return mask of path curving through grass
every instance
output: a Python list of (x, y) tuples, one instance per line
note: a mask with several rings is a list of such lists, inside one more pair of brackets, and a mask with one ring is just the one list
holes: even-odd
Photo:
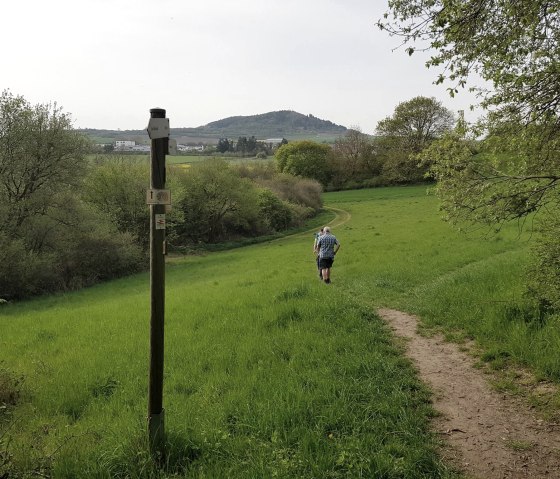
[[(466, 316), (474, 334), (490, 337), (491, 305), (518, 292), (525, 247), (506, 232), (491, 242), (461, 236), (439, 220), (436, 199), (427, 196), (423, 187), (396, 187), (325, 194), (325, 207), (337, 215), (329, 223), (343, 246), (334, 268), (334, 283), (328, 286), (318, 281), (310, 231), (236, 249), (181, 258), (169, 265), (166, 274), (166, 344), (164, 398), (170, 455), (163, 469), (156, 467), (145, 448), (145, 428), (149, 327), (149, 277), (145, 273), (79, 291), (0, 307), (0, 365), (14, 378), (25, 378), (17, 404), (9, 407), (9, 418), (0, 424), (0, 438), (13, 417), (18, 427), (9, 429), (9, 477), (47, 475), (58, 477), (216, 478), (239, 477), (329, 478), (450, 479), (461, 477), (438, 453), (439, 438), (433, 432), (430, 421), (434, 413), (427, 390), (386, 324), (373, 312), (382, 307), (416, 312), (446, 328), (449, 317)], [(538, 329), (518, 321), (510, 328), (520, 336), (531, 333), (537, 345), (540, 333), (554, 347), (555, 334), (544, 325)], [(501, 309), (495, 307), (495, 321), (501, 334), (508, 328)], [(520, 440), (511, 444), (519, 450), (530, 446)]]
[(417, 331), (419, 319), (413, 315), (390, 309), (383, 308), (378, 310), (379, 315), (387, 322), (398, 338), (404, 338), (407, 355), (414, 363), (423, 382), (428, 384), (433, 393), (432, 401), (439, 414), (432, 422), (436, 431), (449, 445), (445, 450), (447, 458), (472, 477), (487, 479), (518, 478), (538, 478), (560, 477), (560, 429), (557, 424), (552, 424), (539, 418), (522, 401), (516, 401), (492, 388), (488, 382), (489, 376), (474, 367), (474, 359), (456, 345), (446, 341), (441, 335), (430, 336), (420, 335)]

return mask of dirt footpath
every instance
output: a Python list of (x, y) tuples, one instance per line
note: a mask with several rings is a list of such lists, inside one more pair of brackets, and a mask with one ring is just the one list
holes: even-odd
[(450, 445), (446, 453), (453, 462), (470, 477), (478, 479), (529, 478), (560, 478), (560, 425), (547, 423), (534, 416), (528, 406), (492, 389), (481, 371), (473, 367), (474, 361), (469, 355), (459, 350), (456, 344), (448, 343), (440, 337), (427, 338), (417, 334), (417, 318), (402, 312), (382, 308), (378, 313), (385, 319), (397, 335), (407, 340), (407, 354), (414, 362), (421, 378), (434, 391), (433, 406), (442, 414), (434, 420), (434, 428)]

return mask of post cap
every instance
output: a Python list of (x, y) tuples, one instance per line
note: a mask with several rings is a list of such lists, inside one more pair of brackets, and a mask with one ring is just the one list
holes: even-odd
[(166, 110), (161, 108), (154, 108), (150, 109), (151, 118), (165, 118), (166, 112)]

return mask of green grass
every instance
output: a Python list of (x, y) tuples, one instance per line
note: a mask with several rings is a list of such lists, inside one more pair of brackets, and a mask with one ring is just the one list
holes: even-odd
[[(257, 159), (254, 157), (246, 157), (222, 156), (218, 153), (213, 155), (166, 155), (166, 165), (189, 165), (206, 161), (207, 160), (215, 158), (219, 158), (232, 163), (257, 162), (267, 161), (265, 160)], [(120, 158), (124, 158), (130, 161), (146, 162), (149, 163), (150, 159), (150, 153), (140, 154), (130, 154), (128, 153), (120, 154), (116, 152), (112, 154), (93, 154), (87, 155), (87, 160), (93, 160), (94, 158), (101, 157), (109, 159), (113, 156)], [(270, 160), (273, 157), (269, 157)]]
[[(393, 344), (388, 332), (371, 310), (332, 294), (311, 275), (294, 283), (293, 273), (301, 273), (301, 266), (281, 266), (287, 263), (282, 242), (236, 251), (185, 260), (185, 264), (170, 267), (167, 276), (166, 357), (165, 401), (168, 430), (181, 451), (180, 459), (169, 458), (168, 474), (177, 469), (187, 477), (408, 477), (443, 477), (425, 421), (431, 413), (427, 395)], [(4, 311), (2, 352), (14, 370), (27, 372), (24, 399), (15, 411), (21, 431), (11, 444), (15, 452), (33, 450), (13, 459), (19, 469), (43, 467), (40, 458), (49, 457), (59, 446), (52, 465), (54, 477), (156, 477), (143, 447), (148, 345), (148, 294), (146, 277), (138, 276), (73, 294), (11, 306)], [(310, 237), (303, 236), (295, 241), (308, 251)], [(242, 266), (252, 274), (238, 274)]]
[[(498, 234), (483, 237), (481, 232), (468, 234), (458, 233), (438, 219), (436, 198), (423, 194), (421, 188), (385, 188), (375, 192), (359, 191), (342, 195), (340, 202), (336, 193), (326, 195), (327, 203), (336, 201), (336, 206), (352, 212), (352, 220), (339, 233), (350, 238), (350, 247), (362, 250), (359, 261), (352, 258), (344, 262), (344, 272), (350, 279), (343, 287), (348, 292), (376, 306), (390, 306), (418, 314), (426, 326), (443, 329), (455, 337), (474, 338), (483, 350), (497, 352), (496, 367), (507, 362), (529, 367), (539, 377), (560, 382), (560, 333), (558, 316), (545, 318), (525, 296), (524, 277), (528, 259), (528, 247), (531, 235), (530, 231), (521, 233), (516, 225), (511, 225)], [(344, 229), (352, 231), (361, 230), (361, 236), (347, 235)]]
[(10, 471), (50, 473), (56, 477), (333, 478), (448, 478), (457, 476), (438, 460), (438, 440), (428, 430), (432, 414), (428, 394), (389, 331), (373, 311), (382, 305), (419, 313), (428, 325), (475, 338), (489, 353), (486, 360), (503, 359), (520, 362), (550, 378), (557, 372), (557, 328), (545, 322), (534, 324), (521, 296), (527, 243), (513, 228), (489, 240), (457, 234), (438, 218), (436, 198), (426, 195), (425, 186), (327, 193), (325, 205), (351, 213), (335, 221), (333, 231), (343, 244), (333, 270), (333, 285), (323, 285), (316, 277), (312, 234), (306, 232), (260, 244), (172, 261), (166, 272), (165, 404), (169, 454), (157, 468), (146, 453), (145, 428), (149, 342), (149, 283), (147, 273), (80, 291), (0, 307), (0, 371), (10, 371), (13, 385), (19, 384), (18, 404), (1, 411), (0, 454), (8, 447)]

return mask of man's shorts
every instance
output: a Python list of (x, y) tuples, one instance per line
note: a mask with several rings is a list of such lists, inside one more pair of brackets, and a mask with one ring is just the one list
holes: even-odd
[(323, 269), (327, 269), (332, 267), (334, 259), (335, 258), (328, 258), (324, 257), (326, 258), (320, 258), (319, 261), (319, 267)]

